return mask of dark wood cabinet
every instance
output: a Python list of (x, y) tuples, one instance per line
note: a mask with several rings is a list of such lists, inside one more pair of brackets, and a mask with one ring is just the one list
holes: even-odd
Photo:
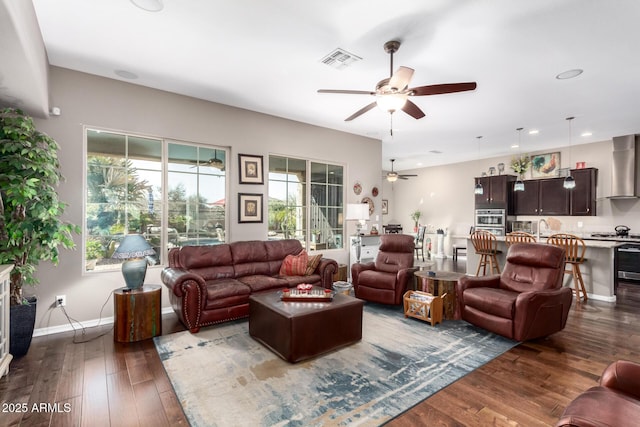
[(570, 198), (571, 215), (576, 216), (596, 216), (596, 198), (597, 176), (597, 169), (593, 168), (586, 168), (584, 169), (579, 169), (571, 170), (571, 174), (575, 180), (576, 186), (572, 191)]
[(564, 178), (539, 179), (539, 206), (538, 215), (570, 215), (570, 190), (563, 188)]
[(495, 176), (478, 177), (474, 180), (476, 184), (480, 183), (483, 188), (483, 194), (479, 195), (475, 194), (475, 204), (476, 208), (499, 208), (511, 211), (512, 201), (512, 187), (511, 183), (515, 181), (516, 177), (512, 175), (499, 175)]
[(596, 216), (596, 199), (597, 169), (593, 168), (571, 170), (577, 186), (571, 190), (565, 189), (563, 185), (565, 178), (562, 177), (525, 181), (525, 190), (521, 192), (513, 192), (513, 215), (523, 215)]
[(514, 215), (538, 215), (539, 187), (539, 180), (530, 180), (525, 182), (524, 191), (514, 192)]

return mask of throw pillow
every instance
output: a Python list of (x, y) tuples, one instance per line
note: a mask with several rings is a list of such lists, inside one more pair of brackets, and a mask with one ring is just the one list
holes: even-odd
[(311, 256), (308, 258), (308, 262), (306, 270), (304, 275), (310, 275), (314, 273), (319, 264), (321, 260), (323, 255), (321, 254), (316, 254), (318, 255)]
[(307, 252), (303, 250), (300, 254), (296, 255), (287, 255), (283, 261), (280, 270), (280, 275), (285, 276), (304, 276), (307, 268), (308, 262), (308, 256)]

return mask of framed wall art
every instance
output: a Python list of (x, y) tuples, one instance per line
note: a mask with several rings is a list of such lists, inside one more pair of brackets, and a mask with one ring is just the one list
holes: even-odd
[(560, 152), (550, 153), (531, 155), (531, 164), (532, 178), (540, 178), (557, 176), (560, 168)]
[(386, 199), (382, 199), (381, 208), (383, 216), (384, 215), (388, 214), (388, 200)]
[(263, 223), (263, 194), (243, 193), (238, 193), (238, 210), (239, 208), (238, 217), (239, 223)]
[(238, 154), (239, 160), (239, 184), (264, 184), (263, 165), (263, 156), (240, 154)]

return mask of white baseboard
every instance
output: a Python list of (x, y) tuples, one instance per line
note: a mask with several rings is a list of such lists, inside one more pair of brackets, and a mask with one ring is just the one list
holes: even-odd
[[(83, 328), (77, 323), (74, 323), (73, 328), (68, 322), (66, 324), (42, 328), (34, 329), (33, 337), (43, 336), (53, 334), (71, 331), (75, 329), (79, 330)], [(82, 325), (85, 329), (95, 327), (99, 325), (101, 326), (113, 324), (114, 320), (113, 316), (100, 319), (97, 319), (82, 321)], [(172, 307), (164, 307), (161, 312), (163, 315), (173, 313), (174, 311)]]

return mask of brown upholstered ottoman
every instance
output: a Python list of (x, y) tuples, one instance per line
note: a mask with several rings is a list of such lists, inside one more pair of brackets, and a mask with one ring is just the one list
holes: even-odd
[(280, 292), (254, 293), (249, 300), (249, 334), (288, 362), (295, 363), (354, 343), (362, 339), (362, 321), (363, 301), (343, 294), (336, 294), (331, 302), (284, 302), (280, 300)]

